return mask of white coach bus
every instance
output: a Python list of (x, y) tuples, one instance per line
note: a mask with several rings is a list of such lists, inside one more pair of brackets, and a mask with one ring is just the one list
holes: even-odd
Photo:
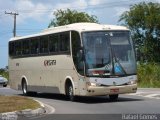
[(133, 47), (133, 43), (130, 36), (130, 31), (126, 27), (110, 25), (102, 25), (94, 23), (76, 23), (73, 24), (57, 27), (50, 28), (43, 31), (41, 33), (28, 36), (12, 38), (9, 42), (9, 76), (10, 84), (11, 88), (16, 89), (21, 89), (24, 95), (27, 95), (31, 93), (43, 92), (52, 93), (57, 93), (64, 94), (69, 97), (70, 100), (74, 100), (75, 96), (100, 96), (109, 95), (110, 100), (116, 100), (119, 94), (130, 93), (135, 93), (137, 90), (137, 85), (136, 64), (135, 55)]

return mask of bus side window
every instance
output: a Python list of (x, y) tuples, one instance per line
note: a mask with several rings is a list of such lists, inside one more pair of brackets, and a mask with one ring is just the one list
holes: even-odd
[(58, 34), (52, 34), (54, 35), (50, 35), (49, 38), (49, 52), (51, 53), (59, 51), (58, 50)]
[(22, 54), (22, 44), (21, 43), (23, 42), (19, 41), (16, 41), (15, 44), (15, 52), (16, 56), (21, 56)]
[(22, 41), (22, 53), (23, 55), (27, 55), (30, 54), (30, 46), (29, 42), (30, 44), (29, 39), (26, 39)]
[(48, 53), (48, 36), (43, 36), (41, 37), (40, 38), (40, 53)]
[(31, 46), (31, 54), (38, 54), (39, 52), (39, 42), (38, 38), (32, 38), (30, 42)]
[(78, 32), (72, 31), (71, 36), (72, 40), (71, 38), (72, 42), (72, 53), (74, 64), (79, 74), (84, 75), (84, 68), (82, 56), (81, 55), (83, 54), (80, 54), (81, 46), (80, 36)]
[(70, 39), (69, 36), (70, 36), (69, 32), (63, 32), (65, 33), (60, 33), (60, 51), (69, 51), (70, 45), (70, 41), (69, 43)]
[(9, 42), (9, 54), (11, 57), (15, 56), (15, 42)]

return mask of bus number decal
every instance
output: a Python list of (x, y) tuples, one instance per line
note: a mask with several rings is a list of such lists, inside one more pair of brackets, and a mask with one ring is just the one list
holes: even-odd
[(51, 66), (56, 65), (56, 60), (45, 60), (44, 62), (44, 66)]

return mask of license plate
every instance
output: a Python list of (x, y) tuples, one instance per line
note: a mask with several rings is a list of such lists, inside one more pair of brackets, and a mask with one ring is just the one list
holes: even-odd
[(119, 91), (119, 89), (117, 88), (115, 89), (110, 89), (110, 92), (113, 93), (118, 93)]

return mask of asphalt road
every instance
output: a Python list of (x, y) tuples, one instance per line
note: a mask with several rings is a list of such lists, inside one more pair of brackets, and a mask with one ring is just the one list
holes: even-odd
[[(128, 94), (124, 95), (120, 95), (118, 101), (114, 102), (109, 101), (108, 97), (78, 97), (76, 102), (71, 102), (66, 100), (65, 96), (61, 95), (51, 94), (39, 94), (36, 96), (30, 96), (33, 98), (42, 102), (43, 103), (55, 108), (55, 110), (54, 114), (43, 114), (45, 115), (29, 118), (23, 118), (23, 120), (27, 119), (38, 120), (90, 120), (118, 120), (122, 120), (122, 119), (126, 120), (130, 119), (153, 120), (160, 119), (160, 115), (154, 115), (156, 114), (160, 114), (160, 89), (139, 89), (137, 94), (133, 94), (129, 95)], [(9, 88), (0, 88), (0, 95), (22, 95), (22, 91), (16, 91)]]

